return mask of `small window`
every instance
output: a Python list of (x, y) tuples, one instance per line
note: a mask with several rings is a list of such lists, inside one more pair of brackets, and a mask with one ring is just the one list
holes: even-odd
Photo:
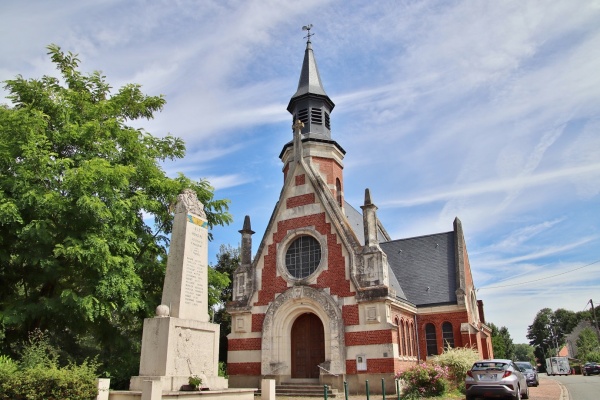
[(336, 198), (338, 205), (338, 206), (342, 207), (342, 194), (341, 183), (339, 179), (337, 177), (336, 180)]
[(452, 325), (450, 322), (444, 322), (442, 325), (442, 331), (443, 341), (444, 347), (447, 347), (454, 348), (454, 339)]
[(426, 339), (427, 351), (427, 356), (438, 355), (438, 350), (436, 332), (435, 327), (432, 323), (428, 323), (425, 328)]
[(330, 117), (328, 113), (326, 112), (324, 113), (325, 117), (325, 126), (327, 129), (331, 129), (330, 126)]

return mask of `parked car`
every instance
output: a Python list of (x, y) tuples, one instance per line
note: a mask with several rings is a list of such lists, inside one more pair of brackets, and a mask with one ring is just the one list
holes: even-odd
[(539, 381), (538, 374), (536, 368), (532, 366), (531, 362), (519, 361), (514, 362), (521, 370), (525, 376), (528, 386), (535, 386), (535, 387), (539, 386)]
[(599, 364), (595, 362), (589, 362), (585, 363), (582, 369), (582, 374), (585, 375), (593, 375), (600, 374), (600, 364)]
[(471, 369), (467, 372), (467, 376), (465, 380), (466, 400), (473, 400), (477, 397), (509, 397), (515, 400), (525, 399), (529, 399), (529, 388), (524, 375), (516, 364), (512, 360), (504, 359), (492, 359), (490, 360), (481, 360), (474, 363)]

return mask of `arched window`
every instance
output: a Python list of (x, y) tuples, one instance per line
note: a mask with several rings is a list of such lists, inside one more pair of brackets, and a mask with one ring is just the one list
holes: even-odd
[(448, 347), (452, 348), (455, 347), (454, 342), (454, 338), (452, 324), (449, 322), (444, 322), (442, 325), (442, 331), (443, 341), (444, 347)]
[(436, 334), (435, 326), (431, 323), (428, 323), (425, 327), (425, 331), (427, 351), (427, 356), (438, 355), (438, 350)]
[(395, 318), (395, 323), (397, 327), (398, 343), (397, 341), (398, 347), (398, 354), (399, 358), (402, 354), (401, 343), (402, 338), (401, 331), (401, 323), (398, 317)]
[(342, 192), (341, 183), (339, 179), (337, 177), (336, 179), (336, 199), (339, 206), (342, 207)]
[(415, 348), (415, 330), (412, 321), (409, 325), (409, 333), (410, 331), (409, 338), (410, 342), (409, 347), (409, 356), (414, 357), (415, 357), (416, 353)]
[(402, 346), (401, 354), (405, 356), (407, 355), (406, 342), (406, 333), (405, 325), (404, 321), (401, 321), (401, 331), (402, 335), (401, 340), (401, 348)]

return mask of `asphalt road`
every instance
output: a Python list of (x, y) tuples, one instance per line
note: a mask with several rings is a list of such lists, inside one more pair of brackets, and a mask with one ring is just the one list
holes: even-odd
[[(567, 389), (570, 400), (596, 400), (600, 398), (600, 375), (589, 376), (577, 375), (570, 375), (566, 376), (549, 376), (548, 379), (553, 379), (561, 383)], [(546, 378), (545, 374), (543, 378)]]

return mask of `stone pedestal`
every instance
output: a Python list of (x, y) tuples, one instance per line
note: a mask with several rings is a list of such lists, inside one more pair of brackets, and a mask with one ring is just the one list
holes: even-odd
[(161, 304), (156, 309), (156, 317), (144, 320), (139, 376), (132, 377), (130, 381), (130, 391), (140, 391), (151, 383), (153, 393), (160, 389), (165, 392), (172, 391), (179, 391), (183, 385), (187, 385), (191, 376), (199, 376), (202, 380), (202, 388), (213, 390), (228, 388), (227, 380), (218, 376), (219, 325), (209, 323), (208, 302), (208, 224), (202, 205), (198, 200), (194, 191), (187, 189), (177, 199)]
[(158, 380), (162, 382), (162, 390), (167, 391), (179, 391), (182, 385), (187, 385), (189, 377), (196, 375), (202, 378), (202, 388), (219, 389), (228, 388), (227, 380), (218, 376), (219, 325), (200, 321), (170, 317), (157, 317), (144, 320), (139, 376), (132, 377), (130, 383), (130, 390), (142, 390), (144, 380)]

